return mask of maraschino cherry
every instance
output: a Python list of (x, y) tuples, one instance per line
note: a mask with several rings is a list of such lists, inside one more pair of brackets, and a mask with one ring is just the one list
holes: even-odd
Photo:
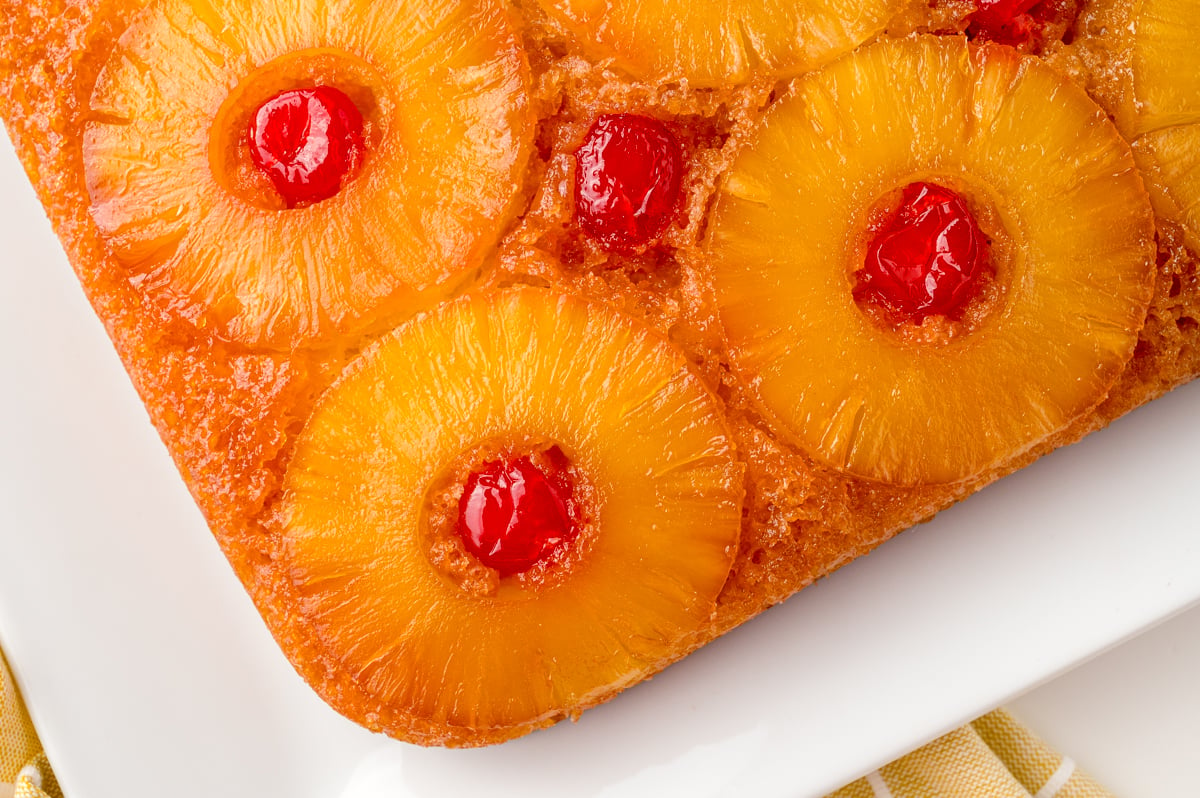
[(355, 172), (362, 160), (365, 147), (362, 115), (351, 99), (343, 92), (330, 86), (282, 91), (262, 104), (253, 117), (248, 133), (251, 158), (258, 168), (268, 175), (289, 209), (312, 204), (334, 196), (341, 188), (345, 180)]
[(578, 223), (585, 233), (610, 251), (628, 251), (648, 244), (662, 233), (677, 208), (682, 183), (683, 167), (682, 149), (677, 139), (663, 123), (650, 117), (631, 114), (606, 114), (596, 119), (576, 153), (575, 206)]
[(1047, 26), (1056, 23), (1071, 26), (1078, 15), (1081, 4), (1079, 0), (975, 0), (976, 10), (969, 16), (967, 33), (970, 38), (982, 41), (991, 41), (1015, 47), (1027, 45), (1035, 52), (1040, 52), (1044, 46)]
[(550, 474), (526, 456), (493, 460), (470, 474), (459, 504), (458, 532), (469, 552), (486, 565), (498, 571), (502, 577), (526, 571), (575, 538), (578, 531), (570, 509), (572, 486), (566, 470), (554, 469)]
[(901, 320), (919, 324), (927, 317), (937, 315), (958, 319), (969, 302), (979, 294), (991, 267), (988, 241), (963, 198), (955, 192), (933, 183), (914, 182), (903, 189), (900, 205), (882, 224), (869, 244), (864, 267), (858, 271), (853, 296), (860, 304), (873, 302)]

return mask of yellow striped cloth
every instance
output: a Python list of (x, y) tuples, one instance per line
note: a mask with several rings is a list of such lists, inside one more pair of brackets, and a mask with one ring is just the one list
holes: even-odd
[[(1049, 798), (1109, 798), (1113, 797), (1076, 768), (1070, 759), (1057, 754), (1004, 711), (999, 709), (913, 752), (832, 794), (829, 798)], [(64, 798), (51, 769), (3, 657), (0, 652), (0, 798)]]
[(1054, 751), (1001, 708), (924, 746), (832, 794), (828, 798), (1007, 798), (1112, 798), (1111, 794), (1077, 768), (1072, 760)]

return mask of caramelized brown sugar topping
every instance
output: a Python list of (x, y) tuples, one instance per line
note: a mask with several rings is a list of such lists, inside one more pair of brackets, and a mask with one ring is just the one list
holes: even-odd
[[(208, 119), (226, 119), (228, 135), (204, 138), (198, 169), (224, 176), (210, 194), (241, 214), (301, 214), (314, 243), (263, 244), (263, 227), (248, 238), (223, 225), (207, 259), (190, 271), (175, 245), (213, 220), (211, 212), (187, 227), (177, 223), (189, 206), (158, 190), (151, 201), (122, 205), (121, 170), (99, 173), (84, 160), (90, 146), (133, 161), (128, 109), (96, 102), (111, 82), (113, 53), (127, 52), (154, 14), (183, 5), (105, 0), (44, 1), (14, 16), (0, 46), (0, 100), (4, 118), (88, 292), (227, 555), (297, 668), (338, 708), (371, 727), (425, 743), (475, 745), (506, 739), (606, 699), (626, 683), (615, 677), (595, 692), (580, 692), (572, 708), (502, 718), (489, 729), (447, 720), (433, 692), (388, 703), (377, 688), (401, 689), (382, 672), (342, 667), (328, 655), (336, 593), (322, 601), (300, 592), (323, 581), (327, 549), (289, 540), (285, 486), (319, 401), (357, 358), (409, 321), (455, 297), (494, 297), (517, 285), (598, 305), (644, 326), (674, 351), (717, 408), (745, 492), (733, 550), (710, 605), (688, 616), (687, 631), (634, 669), (639, 679), (999, 476), (1090, 430), (1197, 373), (1200, 290), (1188, 229), (1156, 200), (1151, 229), (1137, 192), (1089, 192), (1080, 219), (1121, 217), (1114, 234), (1135, 229), (1124, 257), (1151, 264), (1131, 281), (1143, 318), (1098, 324), (1117, 353), (1096, 387), (1037, 435), (997, 457), (951, 458), (954, 479), (898, 478), (848, 468), (795, 436), (764, 403), (755, 374), (738, 367), (716, 289), (713, 222), (718, 196), (755, 188), (729, 183), (738, 159), (750, 157), (768, 119), (795, 89), (791, 77), (734, 63), (738, 78), (708, 83), (639, 72), (633, 63), (592, 50), (572, 23), (533, 4), (402, 4), (458, 21), (458, 9), (475, 8), (476, 15), (438, 29), (460, 31), (454, 53), (492, 53), (443, 73), (428, 106), (481, 109), (485, 120), (461, 139), (479, 147), (467, 174), (501, 167), (502, 179), (466, 180), (448, 173), (421, 183), (413, 202), (366, 195), (375, 168), (425, 168), (444, 150), (438, 125), (407, 158), (381, 160), (403, 103), (390, 99), (397, 86), (365, 42), (345, 40), (332, 55), (320, 46), (264, 56), (208, 97)], [(661, 122), (679, 147), (679, 191), (650, 238), (632, 247), (610, 248), (583, 229), (575, 196), (579, 153), (596, 121), (607, 115), (636, 115)], [(331, 197), (289, 211), (242, 144), (252, 113), (281, 91), (336, 85), (363, 114), (362, 168)], [(982, 290), (980, 325), (1006, 290), (1024, 240), (1003, 209), (1020, 200), (1051, 201), (1036, 178), (1008, 192), (989, 189), (990, 181), (938, 166), (907, 169), (863, 195), (861, 231), (871, 230), (870, 211), (902, 187), (925, 180), (961, 195), (989, 243), (997, 278)], [(1055, 74), (1048, 96), (1082, 108), (1078, 85), (1111, 110), (1133, 68), (1112, 66), (1121, 48), (1098, 34), (1118, 12), (1090, 2), (1070, 32), (1049, 37), (1037, 62)], [(905, 3), (843, 50), (933, 33), (962, 45), (954, 59), (971, 61), (964, 39), (975, 2)], [(442, 574), (466, 573), (485, 594), (494, 575), (466, 546), (432, 554), (434, 537), (421, 537), (420, 559)], [(445, 192), (485, 191), (486, 220), (434, 221)], [(928, 319), (907, 333), (902, 346), (953, 347), (964, 319)], [(478, 444), (500, 447), (461, 473), (460, 486), (493, 461), (534, 455), (513, 439), (464, 442), (427, 476)], [(439, 233), (422, 239), (441, 255), (411, 258), (381, 233), (398, 225)], [(1017, 151), (1063, 128), (1041, 123), (1002, 129), (995, 149)], [(864, 262), (869, 236), (842, 242), (841, 252), (864, 247), (835, 272), (853, 310), (853, 270)], [(942, 145), (926, 118), (909, 122), (904, 144)], [(331, 268), (293, 282), (305, 246)], [(448, 488), (440, 506), (445, 518), (458, 519), (461, 495)], [(1112, 142), (1099, 115), (1082, 125), (1090, 140)], [(1067, 225), (1052, 242), (1092, 240), (1090, 231)], [(1006, 55), (1009, 77), (1046, 74)], [(945, 91), (946, 83), (921, 73), (922, 98)], [(837, 121), (845, 131), (876, 117), (865, 109)], [(838, 104), (817, 92), (807, 109), (832, 114)], [(795, 75), (812, 86), (826, 60), (799, 68)], [(355, 274), (352, 294), (338, 294), (339, 272)], [(314, 610), (309, 623), (296, 622), (303, 600)], [(846, 181), (826, 175), (826, 199)], [(447, 87), (463, 90), (461, 103), (448, 102)], [(534, 448), (563, 441), (534, 436)], [(467, 35), (484, 29), (500, 32), (489, 39)], [(804, 306), (819, 317), (824, 299)], [(531, 694), (526, 707), (550, 706)], [(430, 59), (448, 50), (429, 44)], [(556, 381), (547, 391), (571, 391)]]

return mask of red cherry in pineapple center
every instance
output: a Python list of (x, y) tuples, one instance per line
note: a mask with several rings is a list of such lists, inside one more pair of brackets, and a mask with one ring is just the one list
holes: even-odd
[(683, 171), (682, 149), (676, 137), (658, 120), (634, 114), (607, 114), (596, 119), (576, 153), (575, 206), (577, 220), (584, 232), (607, 249), (618, 251), (634, 249), (650, 242), (661, 234), (674, 214), (680, 195)]
[(251, 121), (248, 136), (251, 157), (255, 165), (269, 177), (289, 208), (312, 204), (334, 196), (361, 162), (365, 147), (362, 115), (351, 99), (343, 92), (330, 86), (281, 91), (260, 106)]
[(1046, 25), (1053, 23), (1072, 25), (1079, 12), (1080, 0), (975, 0), (976, 10), (969, 17), (968, 36), (973, 39), (995, 42), (1016, 47), (1029, 44), (1036, 53), (1045, 45)]
[(578, 531), (571, 514), (572, 485), (565, 469), (544, 470), (527, 457), (490, 461), (470, 474), (459, 504), (458, 532), (469, 551), (482, 562), (505, 576), (525, 571), (576, 537)]
[(959, 319), (966, 305), (978, 295), (992, 271), (987, 239), (963, 198), (955, 192), (935, 184), (916, 182), (904, 187), (899, 207), (882, 224), (869, 244), (864, 267), (858, 271), (853, 296), (857, 302), (876, 304), (901, 320), (917, 323), (934, 314)]

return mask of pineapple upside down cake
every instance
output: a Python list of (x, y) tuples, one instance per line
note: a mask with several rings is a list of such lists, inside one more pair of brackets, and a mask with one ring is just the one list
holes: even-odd
[(1200, 29), (1200, 0), (730, 0), (512, 0), (36, 0), (7, 8), (0, 38), (0, 106), (6, 127), (88, 294), (219, 543), (290, 661), (328, 703), (361, 724), (413, 743), (470, 746), (499, 742), (580, 714), (972, 491), (1200, 373), (1200, 75), (1191, 41)]

